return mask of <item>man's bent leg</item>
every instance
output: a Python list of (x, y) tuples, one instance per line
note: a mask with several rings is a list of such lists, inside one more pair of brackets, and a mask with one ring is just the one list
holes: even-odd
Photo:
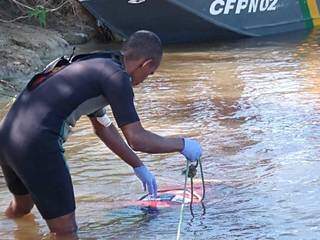
[(31, 213), (30, 212), (34, 205), (34, 203), (29, 193), (25, 195), (13, 195), (14, 197), (9, 206), (6, 210), (5, 213), (7, 217), (12, 218), (16, 218), (21, 217), (29, 213)]
[(2, 165), (1, 163), (1, 168), (5, 178), (8, 187), (10, 191), (13, 195), (13, 200), (11, 201), (9, 206), (5, 212), (6, 216), (10, 218), (16, 218), (21, 217), (29, 213), (33, 207), (34, 203), (29, 192), (22, 181), (12, 168), (8, 165), (3, 163)]
[[(9, 189), (15, 195), (23, 195), (30, 193), (33, 201), (42, 216), (47, 222), (51, 232), (55, 233), (56, 236), (61, 235), (74, 235), (77, 229), (75, 218), (75, 202), (72, 181), (71, 177), (62, 152), (59, 147), (55, 135), (53, 141), (51, 135), (43, 135), (43, 141), (37, 143), (37, 148), (27, 151), (22, 155), (15, 158), (9, 159), (14, 169), (6, 165), (2, 164)], [(10, 209), (14, 209), (15, 202), (12, 202)]]
[(77, 233), (76, 235), (77, 230), (77, 226), (75, 218), (75, 213), (73, 212), (60, 217), (59, 217), (48, 220), (46, 220), (48, 226), (51, 232), (54, 233), (57, 238), (73, 239), (77, 239)]

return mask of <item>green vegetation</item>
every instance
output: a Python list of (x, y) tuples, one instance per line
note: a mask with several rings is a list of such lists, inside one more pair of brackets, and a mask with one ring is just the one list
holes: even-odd
[[(5, 0), (0, 0), (0, 14), (1, 17), (0, 22), (8, 23), (22, 20), (26, 21), (34, 19), (38, 22), (41, 27), (46, 27), (47, 23), (47, 18), (51, 13), (59, 11), (63, 13), (68, 13), (73, 12), (76, 16), (77, 8), (77, 0), (51, 0), (47, 1), (43, 0), (11, 0), (3, 1)], [(7, 19), (2, 19), (4, 15)]]
[(43, 6), (39, 5), (40, 6), (37, 6), (32, 10), (29, 11), (29, 16), (31, 17), (35, 17), (39, 22), (42, 27), (44, 27), (46, 26), (46, 22), (48, 10)]

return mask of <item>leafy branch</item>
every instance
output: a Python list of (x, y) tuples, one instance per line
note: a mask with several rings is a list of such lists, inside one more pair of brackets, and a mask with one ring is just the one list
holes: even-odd
[(17, 21), (21, 19), (26, 19), (24, 18), (32, 17), (36, 18), (42, 27), (45, 27), (46, 25), (47, 17), (48, 13), (51, 13), (59, 10), (65, 5), (68, 3), (71, 3), (70, 0), (66, 0), (61, 3), (58, 7), (52, 8), (47, 8), (43, 5), (38, 5), (34, 7), (30, 6), (27, 5), (19, 1), (15, 0), (10, 0), (18, 6), (23, 8), (27, 9), (28, 14), (27, 15), (23, 15), (16, 18), (10, 20), (6, 20), (0, 19), (0, 22), (9, 23), (11, 23)]
[(48, 10), (44, 7), (40, 5), (38, 6), (37, 6), (33, 9), (29, 11), (29, 16), (31, 17), (35, 17), (39, 22), (42, 27), (44, 27), (46, 26), (46, 22)]

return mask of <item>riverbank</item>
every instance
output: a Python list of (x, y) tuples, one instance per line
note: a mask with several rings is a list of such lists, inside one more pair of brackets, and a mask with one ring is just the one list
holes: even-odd
[[(20, 81), (25, 82), (31, 75), (40, 70), (51, 60), (62, 55), (69, 55), (72, 51), (72, 46), (86, 43), (93, 39), (101, 38), (94, 18), (76, 1), (71, 1), (70, 6), (66, 6), (63, 10), (48, 14), (45, 27), (41, 27), (37, 19), (31, 18), (26, 18), (16, 21), (14, 20), (22, 13), (18, 11), (15, 5), (9, 1), (0, 3), (0, 67), (0, 82), (13, 82), (18, 85)], [(109, 40), (105, 36), (103, 40)]]

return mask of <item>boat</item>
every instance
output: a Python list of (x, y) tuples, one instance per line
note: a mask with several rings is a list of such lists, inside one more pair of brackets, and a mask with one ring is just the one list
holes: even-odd
[(141, 29), (145, 29), (155, 32), (161, 39), (165, 43), (208, 42), (218, 40), (229, 40), (247, 37), (258, 37), (295, 31), (309, 29), (320, 25), (320, 16), (319, 12), (320, 0), (79, 0), (82, 5), (95, 17), (100, 24), (125, 39), (134, 32)]

